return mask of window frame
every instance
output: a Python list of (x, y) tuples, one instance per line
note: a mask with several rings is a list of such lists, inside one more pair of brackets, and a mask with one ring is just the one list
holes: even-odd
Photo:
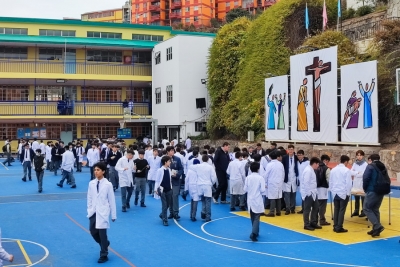
[[(4, 46), (0, 46), (0, 59), (11, 59), (24, 60), (28, 59), (28, 47), (22, 47)], [(8, 54), (10, 56), (5, 56)]]
[[(108, 32), (103, 32), (91, 31), (87, 31), (87, 38), (94, 38), (111, 39), (122, 39), (122, 33)], [(112, 36), (114, 37), (109, 37)]]
[(90, 62), (94, 62), (115, 63), (122, 63), (123, 61), (123, 51), (117, 50), (107, 50), (91, 49), (87, 49), (86, 52), (86, 61)]
[(156, 89), (155, 87), (155, 102), (156, 104), (160, 104), (161, 102), (161, 87), (157, 87)]
[(166, 60), (168, 61), (172, 60), (172, 47), (170, 47), (166, 49)]
[(171, 85), (167, 85), (166, 88), (166, 99), (167, 101), (165, 102), (169, 103), (172, 103), (173, 101), (173, 86)]

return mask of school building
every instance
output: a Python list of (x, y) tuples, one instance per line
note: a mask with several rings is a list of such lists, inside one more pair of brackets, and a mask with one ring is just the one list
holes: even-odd
[[(152, 71), (153, 50), (154, 46), (177, 35), (199, 36), (203, 34), (175, 31), (170, 27), (161, 26), (67, 20), (0, 17), (0, 141), (9, 138), (15, 140), (21, 137), (53, 140), (70, 135), (74, 139), (78, 138), (87, 139), (97, 135), (103, 138), (117, 135), (117, 131), (120, 127), (119, 121), (124, 117), (123, 101), (133, 102), (130, 119), (152, 118), (152, 82), (153, 78)], [(132, 138), (151, 134), (151, 123), (147, 122), (126, 123), (126, 128), (130, 129)]]

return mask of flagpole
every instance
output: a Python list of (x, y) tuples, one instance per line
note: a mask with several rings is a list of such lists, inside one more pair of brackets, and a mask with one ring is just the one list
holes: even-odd
[(338, 10), (337, 25), (337, 31), (339, 31), (339, 21), (341, 18), (341, 0), (338, 0)]

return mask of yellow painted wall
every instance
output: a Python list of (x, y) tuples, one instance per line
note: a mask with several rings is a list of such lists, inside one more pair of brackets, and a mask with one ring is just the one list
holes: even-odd
[[(106, 22), (122, 23), (123, 19), (122, 11), (122, 7), (120, 10), (111, 10), (114, 12), (114, 16), (108, 16), (99, 18), (95, 18), (89, 19), (88, 16), (89, 14), (83, 14), (82, 17), (86, 15), (87, 18), (81, 20), (89, 21)], [(102, 13), (100, 12), (94, 12), (90, 14), (96, 13)]]

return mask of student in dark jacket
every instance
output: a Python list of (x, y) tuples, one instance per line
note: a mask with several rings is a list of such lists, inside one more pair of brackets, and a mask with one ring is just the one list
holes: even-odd
[(135, 200), (134, 204), (137, 205), (138, 203), (139, 195), (139, 191), (141, 195), (141, 207), (146, 207), (145, 203), (146, 179), (146, 175), (149, 168), (149, 165), (146, 159), (144, 158), (145, 152), (143, 149), (138, 150), (139, 158), (135, 159), (134, 163), (136, 167), (135, 180)]
[(52, 156), (51, 161), (52, 159), (53, 165), (54, 175), (57, 175), (57, 172), (61, 165), (62, 158), (62, 154), (65, 152), (64, 143), (63, 141), (60, 141), (60, 143), (55, 143), (55, 147), (53, 148), (51, 152)]
[(118, 173), (115, 169), (115, 167), (118, 161), (122, 156), (122, 153), (118, 151), (119, 147), (118, 145), (113, 145), (112, 148), (112, 152), (109, 153), (107, 159), (107, 161), (110, 167), (109, 170), (109, 178), (111, 183), (112, 183), (114, 191), (117, 189), (118, 189), (119, 182)]
[(266, 154), (265, 150), (262, 148), (261, 143), (257, 143), (256, 148), (257, 149), (253, 150), (253, 155), (256, 154), (258, 154), (262, 156), (265, 156)]
[(284, 165), (285, 175), (283, 187), (283, 194), (285, 202), (286, 210), (285, 215), (289, 215), (291, 213), (295, 213), (296, 199), (296, 193), (298, 182), (299, 173), (298, 170), (298, 159), (294, 152), (294, 146), (289, 144), (288, 149), (288, 155), (283, 156), (282, 161), (283, 167)]
[(170, 214), (168, 218), (170, 219), (174, 218), (176, 220), (180, 218), (179, 213), (179, 206), (180, 184), (180, 180), (183, 173), (183, 166), (181, 161), (179, 157), (175, 156), (174, 157), (175, 151), (175, 150), (173, 146), (167, 146), (166, 151), (167, 155), (171, 158), (171, 162), (170, 167), (171, 171), (172, 187), (173, 192), (172, 195), (172, 205), (170, 208)]
[(22, 161), (24, 176), (22, 179), (25, 183), (26, 182), (27, 170), (28, 172), (28, 177), (30, 181), (32, 181), (31, 176), (31, 171), (34, 155), (35, 157), (35, 152), (29, 147), (29, 143), (24, 144), (24, 148), (21, 153), (20, 158), (21, 163)]
[(218, 199), (221, 193), (221, 203), (224, 204), (229, 204), (229, 203), (226, 199), (226, 193), (228, 186), (228, 179), (227, 174), (226, 172), (230, 161), (229, 152), (228, 154), (229, 148), (229, 144), (228, 142), (224, 142), (222, 146), (216, 150), (214, 158), (214, 164), (218, 181), (218, 187), (214, 195), (213, 199), (214, 203), (218, 203)]

